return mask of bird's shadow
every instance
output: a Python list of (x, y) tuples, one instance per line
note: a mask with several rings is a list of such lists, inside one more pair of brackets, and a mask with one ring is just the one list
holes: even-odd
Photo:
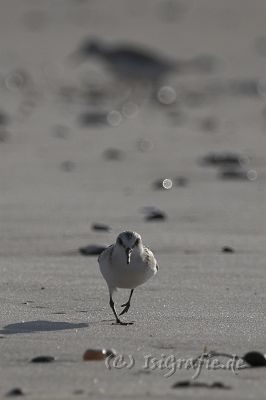
[(75, 323), (61, 322), (41, 320), (37, 320), (35, 321), (30, 321), (6, 325), (1, 331), (0, 329), (0, 334), (8, 335), (15, 334), (25, 333), (44, 332), (64, 330), (84, 328), (90, 326), (86, 323)]

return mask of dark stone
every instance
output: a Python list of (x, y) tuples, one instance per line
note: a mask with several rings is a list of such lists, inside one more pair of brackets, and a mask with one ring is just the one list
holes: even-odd
[(252, 367), (259, 367), (266, 366), (266, 360), (265, 355), (259, 352), (255, 351), (252, 351), (247, 353), (243, 356), (243, 360)]
[(78, 389), (74, 391), (73, 394), (75, 395), (79, 395), (84, 394), (84, 390), (80, 389)]
[(121, 150), (113, 148), (109, 148), (104, 151), (104, 158), (108, 160), (121, 160), (123, 157), (123, 152)]
[(49, 363), (55, 361), (55, 358), (51, 356), (39, 356), (32, 358), (30, 362), (33, 363)]
[(109, 232), (112, 229), (107, 225), (103, 224), (99, 224), (95, 223), (96, 224), (93, 224), (91, 228), (92, 230), (103, 231)]
[(100, 112), (88, 112), (80, 115), (78, 120), (80, 125), (85, 127), (90, 126), (96, 126), (107, 125), (107, 118), (106, 113)]
[(79, 249), (79, 251), (80, 253), (85, 256), (92, 256), (99, 255), (107, 248), (106, 246), (94, 245), (89, 245), (87, 246)]
[(153, 210), (155, 211), (151, 211), (146, 215), (145, 220), (148, 221), (162, 221), (167, 219), (167, 217), (165, 213), (159, 210)]
[(107, 358), (111, 358), (115, 356), (115, 352), (113, 350), (103, 349), (87, 349), (83, 355), (83, 360), (86, 361), (99, 361), (104, 360)]
[(176, 389), (177, 388), (197, 388), (216, 389), (231, 389), (231, 387), (224, 384), (224, 383), (216, 381), (210, 384), (208, 383), (195, 381), (189, 380), (186, 380), (177, 382), (173, 385), (172, 384), (172, 388)]
[(238, 168), (243, 161), (242, 157), (236, 154), (232, 153), (210, 153), (201, 159), (201, 164), (205, 166), (224, 167), (231, 167), (233, 166)]
[(23, 391), (21, 390), (23, 389), (18, 388), (14, 388), (10, 390), (6, 395), (7, 397), (20, 396), (24, 395)]
[(235, 251), (232, 247), (228, 246), (224, 246), (223, 248), (222, 246), (222, 252), (225, 253), (234, 253)]
[(220, 171), (218, 175), (218, 176), (220, 179), (229, 180), (248, 180), (247, 172), (244, 170), (240, 168), (233, 168), (231, 169), (225, 169)]

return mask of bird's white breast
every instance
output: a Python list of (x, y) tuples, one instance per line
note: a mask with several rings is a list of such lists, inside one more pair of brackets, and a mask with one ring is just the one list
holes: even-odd
[(109, 287), (125, 288), (132, 289), (144, 283), (157, 272), (156, 265), (156, 261), (154, 257), (147, 257), (145, 253), (141, 254), (137, 251), (133, 251), (129, 265), (126, 262), (126, 256), (124, 250), (119, 248), (117, 250), (116, 246), (110, 246), (99, 259), (100, 269)]

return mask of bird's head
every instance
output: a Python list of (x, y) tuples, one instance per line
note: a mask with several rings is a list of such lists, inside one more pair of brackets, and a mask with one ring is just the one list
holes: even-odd
[(126, 231), (119, 234), (116, 241), (116, 245), (120, 247), (121, 249), (125, 251), (126, 254), (127, 264), (130, 264), (131, 255), (134, 250), (137, 249), (141, 252), (142, 246), (143, 248), (141, 236), (137, 233), (132, 231)]

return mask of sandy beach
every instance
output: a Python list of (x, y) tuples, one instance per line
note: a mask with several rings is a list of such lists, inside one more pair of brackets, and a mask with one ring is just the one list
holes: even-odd
[[(265, 368), (249, 368), (237, 371), (204, 368), (196, 381), (210, 385), (217, 381), (226, 387), (172, 387), (176, 382), (192, 379), (193, 369), (180, 368), (166, 378), (167, 368), (144, 368), (146, 357), (186, 359), (198, 356), (204, 349), (242, 355), (252, 350), (266, 353), (265, 291), (266, 139), (266, 33), (265, 24), (266, 4), (263, 0), (113, 1), (61, 0), (57, 1), (1, 0), (0, 25), (0, 170), (0, 216), (1, 238), (0, 253), (1, 323), (0, 396), (4, 398), (13, 388), (20, 388), (26, 399), (103, 399), (194, 398), (259, 399), (265, 396)], [(124, 318), (135, 323), (129, 326), (114, 325), (105, 282), (100, 273), (96, 256), (81, 256), (79, 249), (88, 245), (111, 245), (122, 230), (133, 230), (141, 234), (144, 242), (156, 255), (160, 268), (158, 274), (135, 292), (129, 312)], [(93, 59), (76, 66), (68, 62), (68, 57), (86, 37), (98, 38), (110, 45), (129, 43), (149, 49), (166, 58), (179, 61), (192, 60), (194, 69), (167, 76), (162, 83), (161, 97), (142, 84), (136, 87), (120, 81), (101, 62)], [(109, 370), (104, 361), (84, 362), (82, 358), (86, 349), (112, 349), (124, 356), (125, 366), (117, 369), (111, 362)], [(164, 220), (147, 221), (145, 217), (150, 206), (160, 210), (167, 216)], [(36, 356), (53, 356), (55, 362), (35, 364), (30, 361)], [(121, 289), (115, 297), (118, 305), (126, 301), (129, 292)], [(93, 223), (108, 224), (110, 232), (90, 229)], [(165, 190), (161, 182), (168, 178), (173, 187)], [(229, 162), (218, 159), (229, 155), (235, 158)], [(200, 70), (205, 61), (210, 67), (208, 71)]]

